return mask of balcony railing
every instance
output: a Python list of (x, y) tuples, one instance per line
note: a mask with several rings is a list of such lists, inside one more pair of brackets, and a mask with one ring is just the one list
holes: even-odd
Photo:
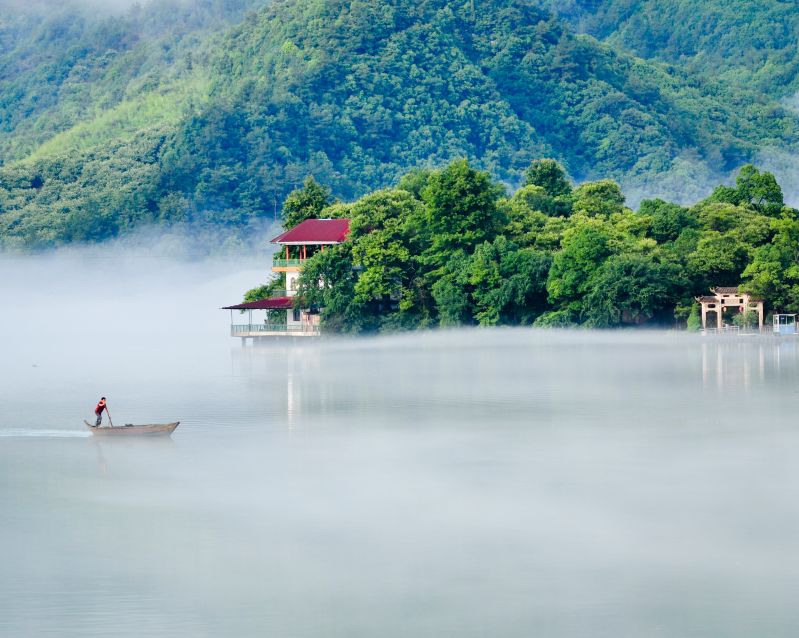
[(299, 259), (291, 259), (273, 258), (273, 267), (300, 267), (305, 260)]
[(758, 326), (742, 328), (738, 326), (724, 326), (721, 328), (707, 328), (702, 330), (702, 334), (709, 335), (745, 335), (756, 334), (760, 332)]
[(286, 324), (270, 324), (263, 323), (259, 324), (243, 324), (231, 325), (231, 336), (250, 336), (254, 333), (272, 333), (276, 335), (320, 335), (320, 330), (318, 326), (304, 325), (295, 325), (289, 326)]

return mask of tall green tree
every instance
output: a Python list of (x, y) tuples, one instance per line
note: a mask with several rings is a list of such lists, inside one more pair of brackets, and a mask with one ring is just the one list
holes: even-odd
[(306, 261), (298, 281), (298, 287), (295, 299), (300, 306), (320, 309), (324, 329), (331, 332), (354, 333), (375, 330), (379, 322), (368, 306), (356, 301), (355, 290), (357, 276), (352, 267), (352, 245), (347, 242), (316, 254)]
[(622, 211), (625, 199), (620, 187), (617, 183), (611, 180), (601, 180), (583, 184), (576, 188), (573, 194), (573, 209), (577, 212), (583, 212), (591, 216), (609, 216)]
[(486, 242), (478, 247), (472, 256), (467, 270), (469, 282), (473, 288), (472, 297), (474, 301), (474, 319), (481, 325), (529, 325), (547, 309), (547, 297), (546, 282), (552, 259), (550, 255), (534, 249), (520, 249), (500, 235), (491, 243)]
[(560, 163), (553, 159), (541, 159), (539, 160), (534, 160), (531, 164), (525, 171), (525, 186), (537, 186), (542, 188), (546, 194), (553, 198), (570, 195), (572, 191), (571, 184), (565, 170)]
[(659, 263), (650, 256), (634, 254), (611, 255), (591, 280), (591, 289), (586, 296), (583, 306), (584, 323), (590, 327), (604, 328), (625, 325), (639, 325), (647, 322), (660, 313), (673, 310), (686, 284), (681, 269), (673, 263)]
[(469, 264), (469, 258), (461, 251), (457, 251), (450, 257), (440, 277), (434, 280), (430, 287), (432, 296), (436, 306), (440, 327), (452, 327), (472, 324), (474, 312), (472, 301), (470, 297), (467, 271)]
[(583, 218), (583, 220), (565, 231), (561, 248), (554, 255), (546, 286), (549, 296), (550, 302), (556, 305), (567, 304), (579, 304), (584, 296), (591, 288), (591, 280), (611, 252), (610, 244), (611, 236), (604, 224), (597, 220)]
[(320, 184), (311, 176), (307, 176), (304, 180), (302, 188), (292, 191), (285, 200), (283, 207), (283, 224), (285, 228), (289, 229), (308, 219), (318, 218), (323, 210), (332, 203), (332, 199), (329, 188)]
[(784, 202), (782, 190), (773, 174), (769, 172), (761, 172), (751, 164), (746, 164), (740, 171), (736, 179), (738, 198), (741, 203), (749, 204), (768, 215), (775, 216), (781, 212)]
[(686, 228), (696, 228), (699, 224), (696, 214), (691, 212), (685, 207), (659, 199), (643, 200), (639, 207), (639, 214), (652, 217), (650, 234), (655, 240), (661, 242), (675, 241)]
[(498, 205), (498, 199), (503, 193), (503, 188), (494, 182), (487, 172), (476, 170), (465, 160), (456, 160), (443, 169), (430, 175), (427, 184), (421, 194), (426, 207), (429, 244), (424, 257), (433, 268), (440, 268), (447, 260), (449, 253), (459, 250), (470, 252), (480, 243), (492, 240), (502, 229), (505, 222), (504, 216)]
[(706, 231), (698, 242), (696, 250), (687, 257), (687, 265), (697, 293), (715, 286), (737, 286), (740, 282), (741, 275), (746, 266), (748, 257), (747, 246), (733, 233), (722, 233), (715, 231)]
[(743, 272), (744, 283), (743, 290), (768, 302), (770, 307), (782, 312), (799, 312), (799, 220), (784, 218), (772, 221), (776, 233), (771, 242), (756, 248), (752, 259)]
[(411, 294), (410, 284), (417, 274), (419, 253), (421, 246), (411, 221), (423, 215), (423, 205), (407, 191), (399, 189), (378, 191), (362, 198), (351, 207), (350, 230), (352, 249), (353, 266), (359, 270), (359, 276), (354, 288), (356, 301), (363, 304), (371, 302), (392, 303), (398, 304), (404, 300), (408, 301)]

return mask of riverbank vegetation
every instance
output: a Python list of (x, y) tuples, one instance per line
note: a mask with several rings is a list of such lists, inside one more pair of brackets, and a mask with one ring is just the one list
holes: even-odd
[(612, 327), (646, 325), (696, 325), (695, 295), (705, 294), (712, 286), (742, 286), (780, 311), (799, 311), (799, 212), (784, 205), (782, 191), (773, 175), (748, 165), (741, 169), (734, 186), (720, 186), (707, 198), (689, 207), (657, 199), (643, 201), (636, 212), (627, 207), (620, 186), (608, 179), (573, 186), (561, 165), (553, 160), (535, 160), (525, 172), (524, 184), (510, 195), (487, 173), (460, 159), (439, 170), (410, 171), (392, 188), (375, 191), (347, 204), (333, 201), (313, 179), (288, 199), (287, 213), (293, 222), (312, 217), (345, 216), (351, 218), (349, 241), (307, 260), (300, 278), (298, 305), (320, 307), (324, 326), (328, 331), (352, 333), (463, 325), (511, 325)]

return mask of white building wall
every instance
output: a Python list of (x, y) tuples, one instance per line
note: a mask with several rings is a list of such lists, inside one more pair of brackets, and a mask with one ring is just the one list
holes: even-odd
[(295, 320), (295, 309), (290, 309), (286, 311), (287, 313), (287, 326), (302, 326), (302, 313), (299, 311), (297, 320)]
[(299, 276), (301, 274), (298, 272), (286, 272), (286, 288), (288, 296), (293, 296), (296, 294)]

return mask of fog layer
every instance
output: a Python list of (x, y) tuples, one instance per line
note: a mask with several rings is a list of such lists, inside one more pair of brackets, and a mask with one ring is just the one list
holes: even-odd
[[(0, 635), (7, 636), (553, 636), (792, 636), (799, 617), (794, 602), (799, 577), (794, 566), (799, 531), (796, 411), (797, 349), (794, 341), (705, 341), (679, 333), (617, 332), (457, 331), (243, 348), (227, 335), (228, 313), (218, 310), (267, 275), (261, 260), (186, 262), (102, 252), (0, 260), (4, 299), (0, 322), (0, 502), (4, 508), (0, 533)], [(118, 423), (180, 419), (181, 425), (170, 441), (99, 441), (81, 425), (102, 393)]]

